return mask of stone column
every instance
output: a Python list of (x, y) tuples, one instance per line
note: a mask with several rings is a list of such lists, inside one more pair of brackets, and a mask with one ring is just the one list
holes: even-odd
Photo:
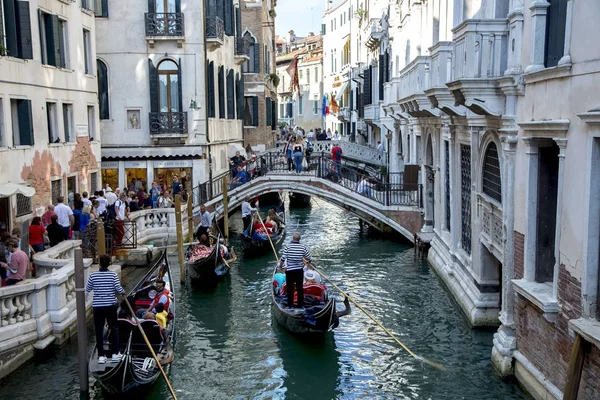
[(514, 293), (512, 287), (512, 281), (514, 275), (514, 189), (516, 147), (518, 140), (517, 135), (518, 129), (507, 131), (508, 135), (501, 137), (504, 161), (502, 170), (504, 243), (502, 266), (502, 291), (501, 295), (502, 305), (499, 318), (501, 325), (498, 331), (494, 334), (492, 354), (492, 362), (501, 376), (510, 376), (514, 374), (512, 363), (513, 352), (516, 348), (516, 338), (514, 330)]
[(400, 123), (398, 120), (394, 120), (394, 129), (392, 133), (391, 145), (388, 151), (390, 159), (390, 163), (391, 183), (400, 184), (399, 173), (403, 171), (403, 161), (401, 160), (402, 154), (399, 150), (399, 144), (402, 139), (400, 131)]
[(558, 61), (558, 66), (567, 65), (571, 65), (570, 49), (571, 39), (573, 7), (573, 0), (568, 0), (567, 3), (566, 17), (565, 26), (565, 31), (564, 46), (563, 57)]
[(537, 195), (538, 157), (538, 147), (535, 138), (525, 137), (522, 139), (527, 147), (526, 153), (527, 157), (526, 168), (528, 172), (528, 176), (526, 190), (526, 227), (524, 249), (524, 279), (527, 281), (535, 281), (535, 274), (536, 240), (537, 235), (536, 231), (537, 199)]
[(521, 56), (523, 33), (523, 23), (524, 19), (523, 12), (523, 0), (513, 0), (511, 3), (510, 10), (508, 14), (509, 28), (508, 66), (505, 75), (512, 75), (521, 74), (522, 70), (521, 62), (522, 64)]
[(557, 200), (555, 236), (555, 259), (553, 283), (553, 298), (557, 299), (558, 282), (560, 262), (561, 227), (562, 213), (563, 184), (564, 182), (564, 166), (565, 152), (567, 144), (567, 138), (553, 138), (559, 147), (559, 164), (558, 177)]
[(532, 14), (531, 22), (532, 26), (531, 39), (531, 63), (525, 70), (526, 73), (534, 72), (545, 68), (544, 63), (545, 41), (547, 18), (547, 10), (550, 5), (546, 0), (534, 0), (531, 4), (529, 8)]

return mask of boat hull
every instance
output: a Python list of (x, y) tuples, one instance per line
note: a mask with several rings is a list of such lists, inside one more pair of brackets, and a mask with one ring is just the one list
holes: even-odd
[(311, 196), (299, 193), (291, 192), (289, 196), (289, 202), (290, 200), (289, 206), (292, 207), (299, 208), (303, 208), (310, 207), (311, 205)]
[(336, 314), (336, 300), (330, 299), (325, 305), (322, 311), (315, 315), (315, 319), (314, 324), (308, 323), (302, 314), (283, 310), (281, 304), (274, 300), (272, 301), (271, 308), (272, 316), (275, 321), (292, 333), (300, 335), (321, 335), (325, 334), (334, 328), (338, 322)]

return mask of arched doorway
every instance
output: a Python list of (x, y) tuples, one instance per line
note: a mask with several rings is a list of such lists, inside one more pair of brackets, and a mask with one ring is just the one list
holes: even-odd
[(427, 137), (424, 161), (424, 179), (423, 179), (425, 199), (424, 203), (425, 209), (425, 221), (424, 231), (432, 231), (434, 226), (435, 216), (435, 179), (434, 158), (432, 138), (432, 132), (429, 130)]

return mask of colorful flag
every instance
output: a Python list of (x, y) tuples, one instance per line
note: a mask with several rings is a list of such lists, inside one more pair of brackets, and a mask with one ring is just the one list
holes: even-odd
[(340, 112), (339, 111), (339, 106), (336, 101), (334, 95), (331, 95), (331, 102), (330, 106), (331, 112), (336, 113)]
[(289, 67), (286, 70), (291, 79), (291, 83), (290, 90), (293, 92), (296, 88), (298, 92), (298, 97), (302, 97), (299, 89), (298, 68), (298, 60), (297, 56), (295, 56)]

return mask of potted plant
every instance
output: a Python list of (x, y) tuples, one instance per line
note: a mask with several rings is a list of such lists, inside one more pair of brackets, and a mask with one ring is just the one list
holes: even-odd
[(270, 73), (266, 78), (267, 81), (271, 81), (272, 85), (277, 88), (280, 82), (280, 80), (279, 76), (275, 73)]

